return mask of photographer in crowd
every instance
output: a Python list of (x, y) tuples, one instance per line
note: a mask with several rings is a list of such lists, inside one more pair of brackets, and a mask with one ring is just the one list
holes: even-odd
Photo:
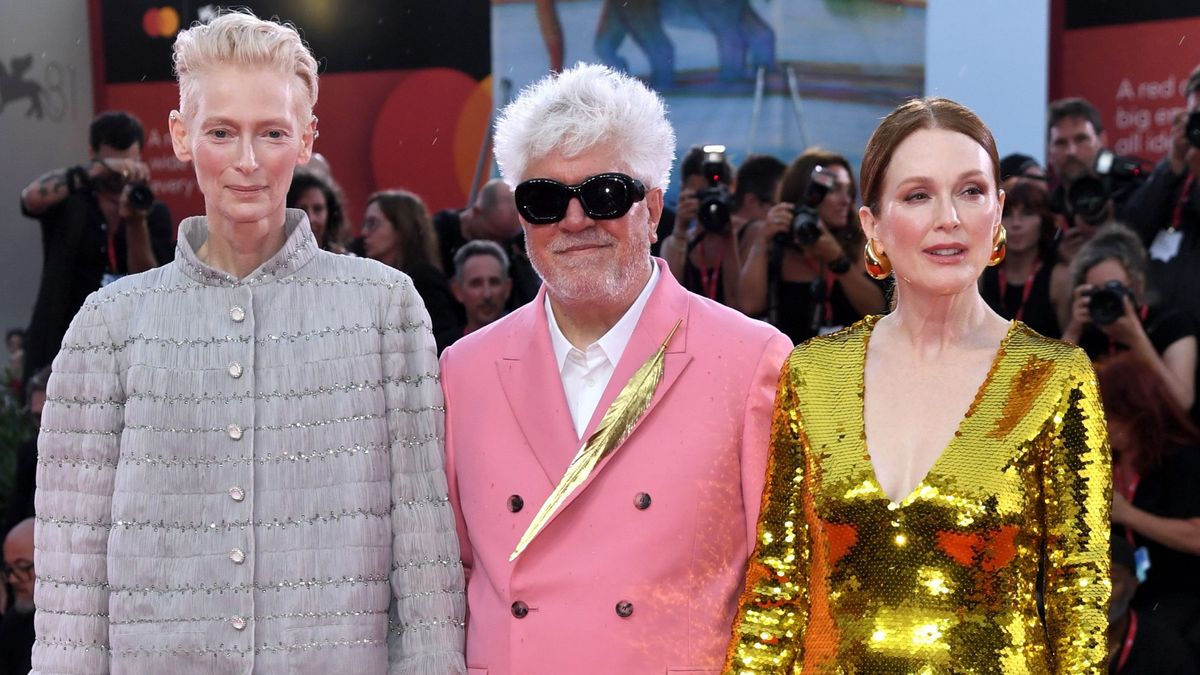
[(1071, 312), (1062, 336), (1064, 340), (1081, 346), (1095, 362), (1122, 351), (1131, 351), (1150, 364), (1155, 374), (1163, 379), (1181, 409), (1190, 411), (1195, 397), (1195, 374), (1197, 363), (1197, 343), (1195, 322), (1184, 313), (1167, 307), (1151, 307), (1146, 304), (1146, 253), (1136, 235), (1126, 227), (1113, 223), (1100, 228), (1073, 260), (1071, 270), (1073, 285)]
[(1195, 571), (1200, 568), (1200, 492), (1195, 488), (1200, 481), (1200, 432), (1190, 423), (1183, 409), (1176, 405), (1170, 384), (1155, 373), (1156, 366), (1135, 354), (1127, 352), (1104, 363), (1097, 372), (1113, 457), (1113, 501), (1111, 513), (1114, 537), (1122, 536), (1143, 556), (1142, 571), (1146, 575), (1132, 602), (1139, 614), (1175, 631), (1192, 648), (1193, 656), (1200, 655), (1200, 578)]
[(998, 265), (986, 267), (980, 279), (981, 295), (991, 308), (1005, 318), (1019, 320), (1046, 337), (1059, 338), (1061, 333), (1056, 307), (1066, 304), (1071, 292), (1069, 268), (1057, 260), (1054, 241), (1056, 229), (1054, 216), (1049, 207), (1048, 194), (1044, 185), (1032, 180), (1014, 182), (1006, 192), (1002, 223), (1007, 234), (1006, 256)]
[(739, 244), (744, 241), (746, 229), (750, 224), (765, 220), (771, 207), (775, 204), (779, 186), (787, 167), (782, 161), (772, 155), (751, 155), (744, 160), (738, 168), (736, 173), (733, 196), (735, 209), (731, 216), (731, 221), (738, 238)]
[(1090, 102), (1081, 98), (1067, 98), (1050, 103), (1048, 114), (1048, 160), (1054, 179), (1051, 201), (1054, 210), (1065, 218), (1058, 253), (1063, 262), (1069, 263), (1079, 250), (1102, 224), (1111, 220), (1124, 211), (1124, 205), (1137, 187), (1141, 176), (1141, 164), (1135, 159), (1118, 156), (1106, 147), (1106, 137), (1099, 112)]
[(688, 290), (731, 307), (737, 307), (740, 256), (733, 223), (734, 205), (733, 181), (734, 171), (725, 154), (724, 145), (692, 146), (680, 164), (681, 191), (678, 199), (674, 228), (661, 246), (660, 252), (676, 279)]
[(40, 286), (27, 336), (23, 379), (52, 362), (70, 322), (88, 294), (122, 275), (146, 271), (173, 259), (173, 227), (168, 209), (156, 200), (148, 185), (149, 169), (140, 159), (145, 135), (138, 119), (125, 112), (105, 112), (96, 117), (89, 127), (90, 161), (81, 165), (51, 171), (33, 181), (21, 193), (21, 213), (41, 223), (44, 257)]
[(1149, 250), (1151, 260), (1149, 276), (1162, 302), (1184, 311), (1200, 322), (1200, 276), (1195, 271), (1200, 268), (1200, 188), (1195, 180), (1200, 170), (1200, 66), (1191, 73), (1185, 85), (1187, 113), (1182, 113), (1174, 120), (1170, 150), (1154, 169), (1147, 180), (1130, 198), (1125, 210), (1125, 219), (1138, 233)]
[(751, 316), (764, 316), (797, 344), (809, 338), (848, 325), (867, 315), (885, 311), (884, 287), (866, 275), (862, 258), (865, 239), (855, 213), (856, 188), (848, 161), (838, 154), (814, 148), (800, 155), (785, 172), (780, 185), (779, 202), (770, 209), (766, 219), (749, 225), (745, 237), (747, 245), (740, 276), (740, 310)]

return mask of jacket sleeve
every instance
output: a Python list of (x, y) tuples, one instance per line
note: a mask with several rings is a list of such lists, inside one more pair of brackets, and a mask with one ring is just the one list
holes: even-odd
[(391, 472), (393, 570), (391, 574), (392, 600), (389, 657), (391, 675), (441, 675), (466, 672), (463, 651), (465, 604), (463, 573), (443, 465), (443, 410), (437, 359), (428, 314), (409, 280), (405, 278), (391, 290), (382, 332), (382, 353)]
[(1053, 417), (1054, 427), (1043, 456), (1043, 495), (1046, 542), (1045, 601), (1047, 630), (1057, 674), (1101, 672), (1107, 666), (1107, 607), (1111, 590), (1110, 555), (1111, 466), (1106, 428), (1095, 375), (1086, 355), (1076, 348), (1072, 354), (1070, 382)]
[(798, 417), (797, 394), (790, 360), (781, 373), (772, 422), (769, 459), (758, 527), (757, 544), (749, 562), (743, 591), (723, 672), (739, 675), (789, 673), (799, 656), (808, 609), (807, 587), (809, 546), (802, 502), (805, 470), (805, 460)]
[(42, 416), (36, 489), (35, 568), (38, 579), (35, 592), (37, 638), (32, 653), (33, 675), (92, 675), (109, 673), (109, 641), (107, 549), (115, 477), (123, 428), (124, 396), (114, 342), (93, 294), (69, 326), (47, 387), (47, 400)]
[(772, 405), (776, 397), (781, 369), (792, 348), (791, 341), (783, 334), (774, 334), (767, 342), (754, 372), (746, 398), (744, 413), (740, 463), (743, 504), (746, 522), (747, 550), (753, 550), (757, 541), (759, 513), (766, 475), (770, 445)]
[(1139, 234), (1147, 245), (1153, 240), (1158, 231), (1169, 226), (1172, 214), (1184, 176), (1172, 173), (1168, 161), (1164, 159), (1154, 169), (1147, 180), (1135, 190), (1125, 204), (1120, 215), (1126, 223)]
[(461, 507), (461, 501), (457, 479), (457, 449), (455, 442), (453, 419), (458, 413), (452, 400), (451, 379), (449, 374), (454, 351), (453, 346), (443, 353), (441, 360), (441, 376), (442, 388), (445, 404), (445, 470), (447, 478), (449, 499), (455, 518), (455, 522), (465, 579), (469, 581), (473, 565), (473, 555), (466, 524)]

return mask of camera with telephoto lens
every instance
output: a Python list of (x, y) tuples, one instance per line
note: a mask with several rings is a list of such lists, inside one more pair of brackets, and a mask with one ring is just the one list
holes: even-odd
[(1101, 224), (1106, 218), (1108, 201), (1127, 188), (1144, 173), (1141, 164), (1137, 159), (1118, 156), (1109, 149), (1102, 149), (1098, 153), (1091, 173), (1081, 176), (1070, 183), (1066, 190), (1068, 216), (1078, 215), (1086, 222), (1093, 225)]
[(1088, 304), (1088, 309), (1092, 322), (1099, 325), (1110, 325), (1120, 319), (1125, 313), (1124, 297), (1134, 298), (1131, 288), (1116, 280), (1112, 280), (1096, 288), (1091, 289), (1084, 294), (1089, 297)]
[(1195, 109), (1190, 112), (1187, 119), (1186, 128), (1186, 137), (1192, 147), (1200, 148), (1200, 109)]
[(138, 182), (130, 185), (129, 191), (127, 199), (130, 206), (137, 211), (147, 211), (151, 209), (155, 200), (155, 196), (148, 184), (144, 182)]
[(814, 167), (807, 187), (801, 201), (796, 206), (791, 228), (793, 242), (802, 247), (806, 247), (815, 244), (822, 234), (818, 223), (819, 217), (816, 209), (834, 187), (836, 182), (834, 175), (818, 165)]
[(695, 195), (700, 204), (697, 219), (705, 230), (711, 232), (720, 232), (728, 228), (734, 207), (734, 196), (729, 187), (730, 178), (725, 153), (726, 148), (722, 145), (707, 145), (702, 148), (704, 155), (702, 172), (709, 185)]

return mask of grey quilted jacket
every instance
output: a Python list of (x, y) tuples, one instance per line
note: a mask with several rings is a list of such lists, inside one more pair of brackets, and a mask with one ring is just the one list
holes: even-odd
[(50, 379), (39, 444), (36, 542), (37, 604), (34, 674), (165, 673), (464, 673), (462, 650), (465, 613), (462, 570), (442, 462), (443, 413), (435, 350), (427, 313), (407, 276), (372, 261), (320, 252), (302, 211), (287, 211), (287, 244), (271, 259), (242, 281), (203, 264), (195, 254), (208, 235), (204, 217), (182, 222), (175, 262), (119, 281), (92, 294), (70, 326)]

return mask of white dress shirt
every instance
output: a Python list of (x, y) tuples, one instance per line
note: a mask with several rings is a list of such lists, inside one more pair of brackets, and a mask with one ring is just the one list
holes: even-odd
[(631, 337), (660, 274), (657, 265), (651, 264), (652, 274), (642, 291), (618, 322), (602, 336), (583, 351), (572, 345), (562, 332), (557, 323), (547, 294), (544, 305), (548, 321), (551, 340), (576, 434), (581, 438), (600, 400)]

